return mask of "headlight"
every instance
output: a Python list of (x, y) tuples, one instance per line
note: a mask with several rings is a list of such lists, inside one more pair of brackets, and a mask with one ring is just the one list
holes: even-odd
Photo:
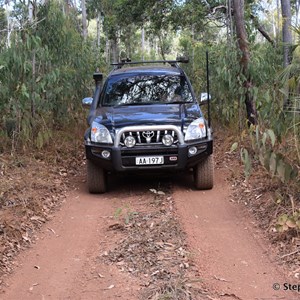
[(185, 136), (185, 141), (204, 138), (207, 135), (205, 122), (203, 118), (199, 118), (195, 120), (188, 126)]
[(107, 128), (104, 126), (96, 122), (93, 122), (91, 128), (91, 140), (92, 142), (101, 143), (113, 144), (112, 138)]

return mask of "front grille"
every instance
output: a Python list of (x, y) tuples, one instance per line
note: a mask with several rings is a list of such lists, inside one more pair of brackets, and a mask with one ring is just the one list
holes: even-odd
[(173, 145), (175, 145), (178, 143), (178, 139), (177, 134), (174, 130), (148, 130), (144, 131), (132, 131), (124, 132), (121, 136), (120, 144), (123, 146), (124, 145), (124, 141), (127, 136), (132, 136), (135, 138), (137, 147), (138, 146), (153, 145), (163, 145), (162, 140), (163, 136), (167, 134), (171, 135), (172, 136), (174, 140)]

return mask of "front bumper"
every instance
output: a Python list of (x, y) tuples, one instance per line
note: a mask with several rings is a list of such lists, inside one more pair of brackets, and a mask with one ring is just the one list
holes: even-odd
[[(213, 150), (213, 139), (207, 139), (186, 144), (185, 143), (171, 146), (170, 147), (149, 145), (150, 146), (137, 146), (133, 148), (129, 148), (119, 145), (120, 146), (112, 145), (101, 145), (89, 142), (86, 141), (85, 146), (87, 159), (92, 161), (104, 169), (110, 171), (120, 172), (135, 171), (148, 171), (150, 170), (162, 172), (164, 171), (181, 170), (187, 169), (193, 167), (199, 163), (199, 161), (212, 154)], [(138, 157), (146, 157), (149, 156), (164, 156), (164, 164), (158, 165), (136, 165), (135, 158)], [(197, 148), (197, 153), (194, 155), (190, 155), (188, 150), (193, 146)], [(101, 155), (103, 150), (107, 150), (111, 154), (109, 158), (105, 158)]]

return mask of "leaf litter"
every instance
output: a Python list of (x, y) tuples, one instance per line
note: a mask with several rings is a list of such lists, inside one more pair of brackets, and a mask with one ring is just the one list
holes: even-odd
[[(36, 241), (36, 231), (46, 222), (52, 218), (52, 214), (61, 204), (64, 201), (66, 193), (70, 187), (70, 177), (79, 174), (82, 167), (83, 157), (82, 151), (78, 151), (78, 147), (70, 144), (66, 145), (62, 143), (58, 145), (53, 145), (54, 149), (49, 149), (49, 152), (44, 151), (43, 153), (36, 152), (16, 155), (0, 154), (0, 280), (0, 286), (4, 283), (3, 276), (12, 272), (15, 263), (14, 258), (21, 250), (26, 248)], [(48, 228), (54, 235), (55, 233), (54, 229)]]
[(182, 300), (199, 299), (208, 299), (207, 294), (197, 270), (192, 259), (193, 255), (188, 248), (186, 241), (186, 237), (174, 212), (174, 203), (170, 194), (170, 185), (166, 184), (162, 190), (150, 189), (148, 200), (144, 200), (141, 205), (142, 209), (133, 216), (128, 223), (122, 224), (124, 220), (120, 218), (120, 223), (109, 226), (107, 230), (114, 230), (119, 232), (121, 236), (115, 248), (106, 251), (101, 255), (100, 259), (106, 263), (116, 265), (120, 272), (125, 272), (140, 279), (143, 283), (143, 288), (140, 294), (140, 299), (158, 300), (161, 299), (178, 299)]

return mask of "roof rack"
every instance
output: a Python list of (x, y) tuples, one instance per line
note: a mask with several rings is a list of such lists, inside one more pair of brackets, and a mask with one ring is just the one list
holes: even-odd
[(110, 64), (115, 67), (113, 68), (115, 69), (119, 69), (123, 67), (125, 65), (129, 65), (146, 64), (163, 63), (167, 63), (174, 67), (178, 67), (178, 63), (188, 63), (189, 61), (189, 59), (185, 57), (177, 57), (176, 60), (161, 60), (143, 61), (131, 61), (131, 59), (127, 58), (126, 59), (122, 59), (121, 62), (115, 63)]

